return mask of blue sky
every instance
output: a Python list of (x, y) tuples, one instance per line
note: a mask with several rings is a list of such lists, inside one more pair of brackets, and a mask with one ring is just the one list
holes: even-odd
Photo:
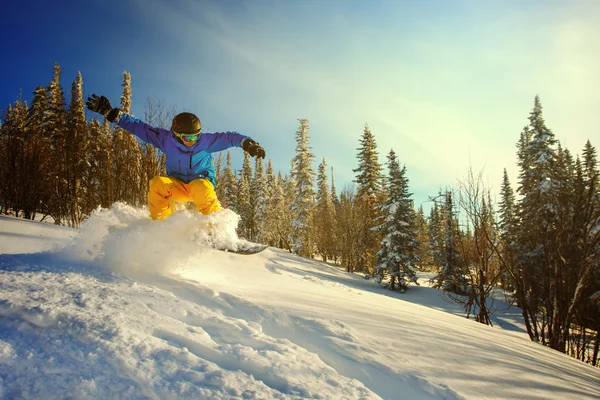
[(375, 136), (382, 163), (392, 147), (406, 168), (417, 204), (465, 177), (468, 167), (484, 172), (484, 179), (496, 195), (499, 191), (503, 167), (508, 169), (514, 187), (517, 179), (515, 144), (531, 110), (536, 93), (541, 99), (547, 124), (561, 142), (574, 153), (579, 153), (589, 138), (597, 149), (600, 144), (600, 1), (582, 1), (370, 0), (188, 1), (179, 0), (23, 1), (2, 5), (0, 31), (3, 41), (0, 68), (0, 110), (18, 98), (21, 90), (26, 101), (36, 86), (49, 83), (55, 61), (63, 68), (62, 84), (67, 93), (79, 70), (83, 74), (85, 94), (102, 93), (118, 104), (124, 70), (132, 74), (133, 113), (140, 117), (149, 98), (198, 115), (207, 131), (233, 130), (252, 136), (264, 146), (276, 169), (287, 174), (294, 151), (298, 118), (309, 118), (311, 144), (318, 163), (324, 157), (334, 169), (338, 191), (353, 180), (357, 149), (366, 123)]

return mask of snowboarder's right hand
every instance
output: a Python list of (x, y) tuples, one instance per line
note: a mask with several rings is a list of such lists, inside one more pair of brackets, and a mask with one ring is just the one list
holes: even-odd
[(119, 109), (115, 108), (113, 109), (108, 99), (104, 96), (97, 96), (96, 94), (92, 94), (91, 97), (88, 97), (88, 101), (86, 103), (88, 109), (94, 112), (104, 115), (109, 122), (113, 122), (116, 118), (118, 114)]

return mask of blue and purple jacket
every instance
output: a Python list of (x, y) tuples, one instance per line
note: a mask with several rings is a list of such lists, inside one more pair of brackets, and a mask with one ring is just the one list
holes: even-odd
[(134, 117), (122, 112), (116, 122), (117, 126), (131, 133), (143, 141), (152, 145), (161, 150), (166, 155), (166, 169), (167, 175), (187, 183), (195, 179), (204, 178), (210, 181), (216, 188), (216, 178), (211, 153), (222, 151), (232, 147), (241, 147), (243, 139), (250, 139), (250, 137), (234, 132), (202, 133), (194, 145), (189, 147), (178, 141), (169, 130), (153, 127)]

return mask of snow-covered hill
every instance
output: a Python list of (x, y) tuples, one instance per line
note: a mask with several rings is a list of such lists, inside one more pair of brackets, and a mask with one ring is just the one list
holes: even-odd
[(97, 212), (79, 231), (7, 217), (0, 217), (0, 398), (51, 399), (167, 399), (171, 398), (220, 399), (573, 399), (600, 398), (600, 370), (527, 340), (515, 310), (510, 310), (497, 321), (506, 329), (484, 326), (460, 316), (460, 309), (444, 302), (437, 291), (421, 285), (399, 295), (380, 288), (373, 282), (319, 261), (303, 259), (274, 248), (250, 257), (214, 251), (205, 245), (205, 224), (229, 227), (217, 231), (216, 240), (229, 241), (235, 217), (227, 213), (210, 221), (199, 215), (182, 212), (163, 222), (149, 221), (146, 212), (118, 204), (111, 209)]

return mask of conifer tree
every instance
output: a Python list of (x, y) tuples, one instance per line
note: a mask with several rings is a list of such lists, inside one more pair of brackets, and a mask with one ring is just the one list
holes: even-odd
[(298, 254), (305, 257), (313, 257), (314, 253), (314, 238), (312, 230), (312, 221), (315, 205), (315, 193), (314, 184), (315, 174), (312, 164), (314, 157), (309, 146), (308, 119), (299, 119), (300, 126), (296, 134), (296, 154), (292, 161), (292, 177), (294, 181), (296, 193), (291, 208), (294, 218), (292, 225), (291, 240), (293, 244), (293, 251)]
[(325, 262), (334, 257), (335, 251), (335, 223), (335, 209), (327, 180), (326, 169), (327, 165), (324, 157), (318, 168), (317, 183), (317, 192), (314, 225), (314, 234), (317, 250)]
[[(262, 203), (262, 216), (259, 222), (261, 235), (261, 243), (273, 243), (272, 239), (273, 235), (268, 233), (269, 227), (271, 223), (271, 218), (272, 216), (270, 212), (274, 196), (278, 188), (277, 177), (274, 173), (271, 159), (268, 159), (264, 181), (264, 188), (261, 201)], [(270, 244), (274, 246), (276, 244)]]
[(447, 292), (458, 294), (464, 294), (466, 290), (466, 282), (464, 278), (464, 272), (460, 264), (458, 253), (459, 238), (458, 225), (458, 221), (455, 209), (454, 195), (452, 191), (446, 189), (445, 193), (440, 193), (437, 198), (443, 198), (443, 204), (440, 208), (439, 219), (439, 225), (435, 227), (442, 231), (438, 233), (444, 238), (438, 237), (437, 245), (440, 246), (438, 255), (441, 259), (441, 268), (434, 280), (436, 282), (435, 287), (441, 288)]
[(49, 212), (57, 224), (61, 224), (66, 219), (68, 214), (67, 205), (65, 201), (68, 197), (68, 192), (65, 173), (65, 153), (62, 147), (65, 142), (66, 108), (64, 92), (60, 82), (61, 69), (59, 65), (54, 63), (54, 76), (48, 87), (48, 106), (46, 113), (45, 122), (43, 128), (50, 139), (51, 153), (53, 162), (51, 168), (46, 174), (51, 178), (54, 189), (48, 201)]
[(552, 240), (553, 234), (557, 221), (551, 193), (554, 188), (553, 169), (556, 157), (554, 134), (546, 126), (542, 114), (542, 108), (539, 97), (535, 96), (534, 107), (529, 116), (529, 125), (521, 136), (519, 144), (519, 163), (521, 167), (519, 186), (518, 190), (522, 198), (519, 205), (520, 228), (518, 240), (519, 244), (519, 262), (522, 266), (519, 278), (522, 281), (517, 284), (517, 297), (526, 303), (519, 305), (525, 310), (532, 310), (529, 314), (524, 315), (530, 336), (536, 340), (542, 340), (546, 335), (545, 329), (538, 331), (538, 320), (539, 312), (549, 300), (544, 294), (549, 286), (549, 272), (552, 268), (549, 262), (552, 258), (549, 249), (553, 245)]
[(388, 163), (389, 175), (387, 181), (387, 194), (386, 199), (380, 207), (380, 213), (382, 217), (382, 223), (376, 228), (383, 236), (377, 256), (377, 273), (380, 278), (387, 272), (390, 276), (390, 289), (394, 290), (397, 281), (399, 289), (403, 291), (409, 282), (417, 283), (417, 277), (415, 269), (416, 260), (415, 253), (417, 246), (414, 213), (412, 206), (411, 193), (409, 193), (408, 182), (406, 175), (406, 167), (400, 168), (395, 152), (392, 149), (388, 155)]
[(26, 196), (29, 194), (35, 195), (35, 193), (29, 193), (30, 188), (23, 179), (31, 178), (24, 174), (23, 169), (27, 167), (28, 157), (28, 144), (26, 127), (27, 125), (27, 104), (18, 99), (13, 106), (9, 104), (2, 128), (0, 130), (1, 134), (0, 139), (0, 165), (3, 167), (0, 175), (0, 194), (2, 195), (4, 211), (6, 212), (10, 209), (14, 210), (16, 217), (22, 210), (24, 218), (32, 218), (32, 213), (27, 204), (27, 200)]
[(253, 231), (253, 213), (250, 189), (253, 177), (251, 162), (249, 154), (245, 152), (243, 161), (242, 168), (238, 182), (238, 189), (236, 202), (237, 206), (237, 212), (240, 216), (240, 222), (238, 226), (238, 230), (243, 237), (249, 239), (252, 237)]
[(361, 146), (358, 150), (358, 168), (352, 170), (356, 173), (357, 193), (357, 202), (359, 209), (361, 221), (359, 248), (362, 266), (367, 272), (372, 272), (375, 267), (375, 255), (378, 249), (380, 239), (377, 231), (373, 229), (377, 226), (378, 214), (379, 207), (382, 202), (383, 193), (382, 188), (383, 177), (381, 172), (382, 168), (378, 160), (378, 155), (376, 141), (368, 126), (366, 124), (360, 142)]
[[(501, 197), (499, 205), (499, 230), (501, 241), (501, 255), (505, 261), (510, 265), (514, 264), (515, 250), (517, 244), (518, 214), (515, 195), (510, 183), (506, 169), (504, 169), (501, 191)], [(512, 287), (510, 276), (511, 271), (503, 271), (501, 278), (502, 286), (507, 289)]]
[[(221, 177), (223, 162), (223, 152), (219, 152), (216, 163), (215, 162), (213, 158), (213, 165), (214, 165), (216, 181), (219, 182)], [(218, 188), (217, 190), (217, 195), (218, 193)]]
[(93, 118), (89, 124), (89, 130), (90, 140), (87, 158), (89, 162), (87, 173), (87, 179), (85, 184), (87, 188), (84, 201), (86, 210), (92, 210), (99, 206), (108, 207), (102, 203), (106, 195), (105, 193), (106, 187), (103, 179), (104, 171), (109, 168), (106, 164), (106, 151), (109, 146), (109, 142), (105, 141), (103, 128), (97, 119)]
[(440, 208), (437, 201), (434, 201), (430, 211), (428, 227), (429, 225), (429, 250), (432, 257), (433, 265), (439, 269), (444, 265), (445, 254), (444, 250), (445, 246), (445, 240), (443, 220)]
[(591, 189), (592, 193), (595, 189), (596, 193), (600, 188), (600, 183), (598, 179), (598, 169), (597, 156), (596, 149), (592, 145), (589, 139), (586, 143), (582, 153), (583, 157), (583, 176), (585, 183), (586, 187)]
[(429, 226), (422, 205), (420, 205), (415, 215), (415, 226), (417, 241), (417, 247), (415, 251), (415, 256), (420, 269), (428, 270), (434, 267), (433, 258), (430, 249), (430, 245)]
[(334, 169), (335, 168), (331, 167), (331, 196), (333, 204), (336, 209), (339, 205), (339, 199), (335, 183), (334, 173)]
[(218, 183), (218, 187), (220, 191), (219, 200), (224, 208), (228, 208), (239, 213), (236, 200), (237, 200), (237, 181), (234, 170), (232, 170), (231, 157), (229, 149), (226, 154), (225, 168)]
[(516, 228), (517, 218), (515, 199), (515, 195), (510, 183), (506, 169), (504, 169), (502, 186), (501, 191), (501, 200), (499, 204), (499, 216), (500, 218), (499, 223), (500, 231), (507, 242), (512, 244), (513, 240), (509, 239), (511, 235), (513, 235)]
[[(114, 182), (115, 199), (129, 203), (133, 205), (138, 206), (146, 203), (146, 191), (142, 192), (138, 189), (140, 187), (141, 169), (141, 153), (140, 148), (133, 135), (119, 128), (116, 128), (113, 143), (113, 149), (115, 170), (114, 175), (116, 178)], [(123, 75), (124, 78), (122, 83), (123, 91), (121, 98), (121, 110), (126, 113), (131, 113), (131, 77), (129, 73), (124, 70)]]
[(82, 200), (86, 197), (87, 184), (88, 182), (87, 176), (88, 172), (88, 155), (90, 144), (90, 138), (85, 113), (85, 109), (83, 97), (83, 81), (80, 71), (72, 85), (71, 96), (71, 101), (68, 112), (68, 116), (64, 147), (66, 164), (64, 170), (68, 196), (65, 201), (68, 205), (69, 216), (68, 220), (75, 226), (79, 226), (85, 216), (90, 210), (86, 210)]
[(265, 223), (263, 227), (263, 242), (271, 246), (274, 246), (291, 251), (291, 245), (289, 239), (291, 232), (291, 216), (289, 212), (289, 205), (290, 201), (286, 198), (286, 186), (290, 186), (279, 172), (272, 187), (271, 195), (268, 199), (267, 208), (265, 219)]
[(262, 241), (261, 234), (262, 222), (264, 218), (265, 211), (266, 205), (265, 207), (266, 182), (262, 160), (259, 156), (255, 160), (254, 176), (252, 178), (250, 189), (250, 211), (251, 227), (252, 225), (250, 240), (258, 242)]
[(361, 260), (361, 256), (359, 242), (361, 239), (361, 225), (360, 213), (354, 188), (350, 186), (346, 186), (340, 194), (340, 204), (336, 211), (337, 231), (337, 248), (340, 258), (340, 262), (345, 267), (347, 272), (352, 273), (360, 266)]

